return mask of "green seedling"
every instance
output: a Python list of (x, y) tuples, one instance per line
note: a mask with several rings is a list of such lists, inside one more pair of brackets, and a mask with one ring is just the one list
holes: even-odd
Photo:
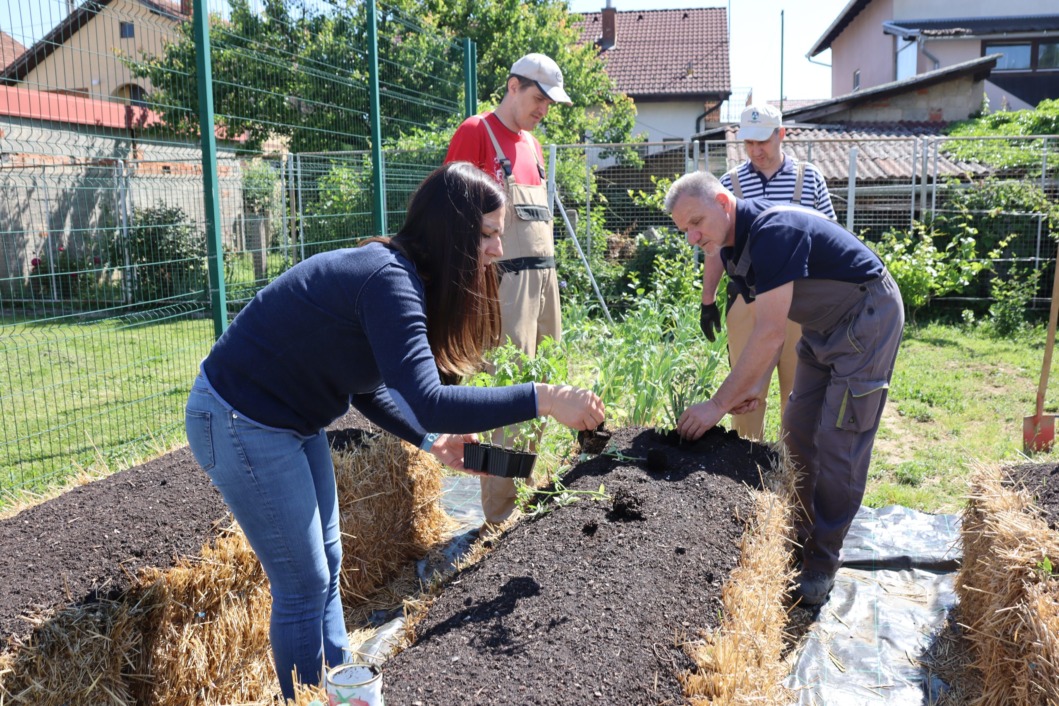
[(638, 457), (624, 454), (615, 444), (611, 444), (604, 449), (604, 450), (600, 455), (614, 458), (622, 462), (642, 462), (646, 461), (646, 457)]
[(529, 493), (530, 498), (522, 499), (523, 512), (528, 518), (540, 517), (558, 507), (571, 504), (586, 496), (589, 500), (605, 501), (610, 497), (606, 494), (604, 484), (601, 483), (597, 490), (576, 490), (567, 488), (556, 478), (553, 482), (553, 490), (539, 490)]

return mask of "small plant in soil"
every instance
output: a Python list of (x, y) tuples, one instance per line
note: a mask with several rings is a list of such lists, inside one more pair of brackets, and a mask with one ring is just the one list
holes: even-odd
[(544, 489), (535, 489), (523, 483), (517, 489), (517, 503), (526, 517), (538, 517), (546, 514), (557, 507), (568, 505), (586, 497), (592, 500), (603, 501), (608, 498), (604, 484), (600, 484), (597, 490), (578, 490), (566, 488), (561, 479), (570, 468), (568, 465), (559, 468), (553, 473), (550, 485)]

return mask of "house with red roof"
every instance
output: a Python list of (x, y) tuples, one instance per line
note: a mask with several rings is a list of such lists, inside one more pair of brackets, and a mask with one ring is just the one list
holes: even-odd
[(618, 89), (632, 98), (636, 106), (637, 116), (633, 134), (644, 133), (649, 141), (686, 141), (705, 127), (719, 122), (721, 105), (731, 94), (727, 13), (726, 8), (711, 8), (619, 11), (608, 0), (600, 12), (583, 14), (580, 26), (582, 44), (595, 44), (610, 76)]
[(151, 88), (148, 80), (133, 76), (125, 61), (140, 61), (147, 57), (163, 55), (166, 41), (175, 41), (179, 25), (191, 17), (191, 0), (94, 0), (79, 5), (38, 41), (2, 65), (0, 84), (17, 85), (35, 90), (71, 94), (101, 100), (115, 100), (142, 105)]

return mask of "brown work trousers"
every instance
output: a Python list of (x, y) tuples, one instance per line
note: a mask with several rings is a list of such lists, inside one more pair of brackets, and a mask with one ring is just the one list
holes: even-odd
[[(734, 297), (733, 304), (726, 314), (726, 324), (730, 364), (733, 368), (748, 344), (755, 322), (755, 304), (749, 304), (740, 296), (733, 293)], [(777, 367), (780, 391), (781, 416), (785, 409), (787, 401), (793, 387), (797, 359), (796, 346), (801, 336), (801, 325), (788, 320), (785, 340)], [(764, 439), (764, 430), (768, 396), (768, 388), (761, 394), (759, 406), (753, 411), (745, 414), (731, 415), (731, 426), (742, 438), (757, 441)]]
[[(501, 337), (505, 342), (508, 338), (521, 350), (531, 356), (535, 355), (538, 344), (546, 337), (561, 341), (561, 318), (558, 285), (555, 268), (506, 272), (501, 276), (499, 296), (501, 307)], [(480, 478), (483, 514), (487, 522), (498, 524), (506, 520), (514, 511), (516, 500), (516, 490), (514, 479), (490, 476)], [(492, 442), (499, 445), (510, 444), (515, 429), (509, 427), (494, 430)], [(535, 438), (530, 444), (535, 448)]]

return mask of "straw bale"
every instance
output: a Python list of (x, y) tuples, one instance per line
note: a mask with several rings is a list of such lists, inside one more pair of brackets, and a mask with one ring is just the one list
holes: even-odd
[(972, 648), (973, 665), (982, 675), (983, 693), (975, 703), (1025, 705), (1059, 702), (1059, 680), (1057, 636), (1057, 579), (1043, 570), (1044, 559), (1059, 563), (1059, 534), (1049, 529), (1025, 492), (1003, 487), (999, 469), (987, 468), (975, 473), (962, 527), (964, 559), (956, 584), (961, 616)]
[[(171, 570), (146, 569), (122, 598), (64, 611), (40, 624), (25, 644), (19, 644), (0, 657), (0, 706), (20, 704), (46, 705), (87, 704), (99, 705), (154, 704), (172, 706), (231, 703), (272, 703), (272, 695), (278, 693), (269, 644), (270, 597), (266, 575), (241, 531), (234, 526), (195, 558), (182, 558)], [(411, 562), (421, 557), (455, 525), (440, 507), (441, 472), (433, 457), (387, 435), (380, 435), (358, 450), (334, 451), (343, 537), (343, 598), (348, 612), (382, 605), (397, 606), (420, 587)], [(295, 703), (301, 705), (325, 697), (321, 688), (300, 687)]]
[(685, 693), (692, 704), (782, 703), (790, 700), (782, 682), (788, 671), (782, 659), (787, 612), (785, 607), (792, 577), (789, 567), (792, 525), (793, 477), (786, 455), (777, 448), (783, 473), (770, 473), (775, 491), (754, 492), (755, 515), (748, 524), (742, 539), (739, 564), (723, 587), (721, 599), (724, 613), (720, 627), (700, 641), (685, 646), (697, 666), (697, 671), (682, 676)]
[(402, 567), (421, 558), (455, 528), (455, 523), (444, 511), (439, 503), (442, 493), (441, 466), (433, 457), (390, 435), (383, 434), (370, 439), (360, 448), (334, 453), (343, 540), (342, 596), (346, 609), (353, 609), (367, 601), (394, 578)]
[(42, 616), (25, 642), (15, 644), (0, 662), (0, 704), (31, 704), (35, 706), (64, 706), (68, 704), (89, 704), (104, 706), (132, 704), (131, 683), (139, 673), (135, 666), (142, 651), (141, 625), (144, 615), (142, 606), (101, 599), (98, 603), (63, 610), (53, 615)]
[(147, 640), (150, 647), (142, 672), (151, 675), (149, 687), (137, 695), (139, 702), (177, 706), (252, 700), (277, 688), (273, 673), (269, 640), (269, 621), (271, 601), (266, 578), (260, 564), (241, 531), (234, 529), (204, 548), (200, 557), (182, 559), (170, 570), (149, 569), (142, 576), (143, 604), (151, 608), (151, 623), (147, 629)]

